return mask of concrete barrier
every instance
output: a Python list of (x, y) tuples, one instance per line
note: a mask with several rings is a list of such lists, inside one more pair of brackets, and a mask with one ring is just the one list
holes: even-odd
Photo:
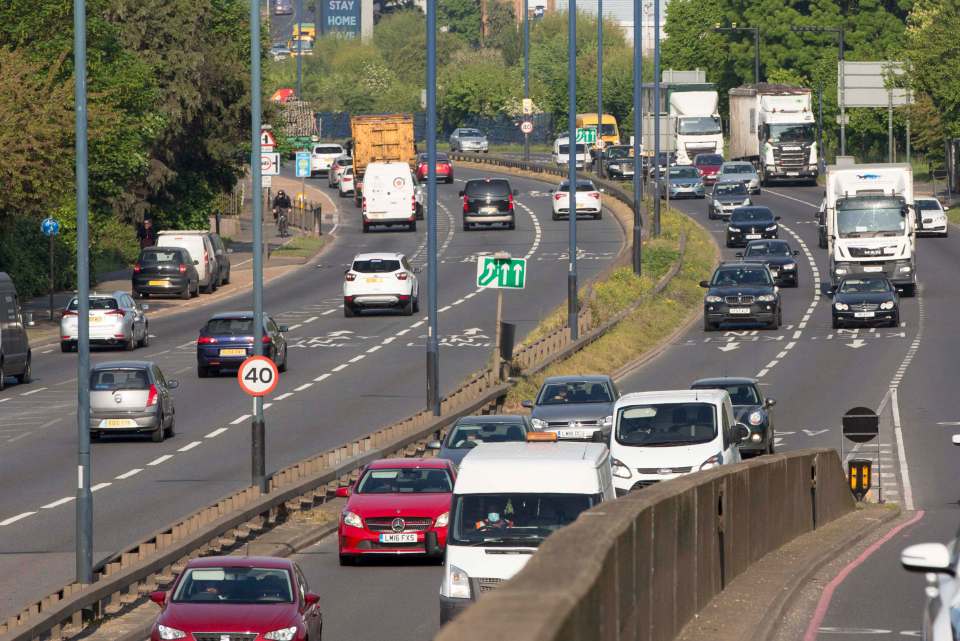
[(693, 474), (641, 490), (583, 513), (574, 523), (549, 537), (519, 575), (485, 596), (437, 634), (434, 641), (488, 641), (495, 638), (516, 641), (670, 641), (732, 580), (760, 558), (798, 536), (852, 511), (854, 506), (836, 450), (815, 449), (761, 457), (741, 464)]

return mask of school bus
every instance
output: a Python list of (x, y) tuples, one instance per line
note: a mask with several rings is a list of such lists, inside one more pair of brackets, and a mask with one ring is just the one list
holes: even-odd
[[(600, 136), (604, 143), (616, 145), (620, 143), (619, 131), (616, 119), (612, 114), (603, 114)], [(590, 113), (578, 114), (576, 117), (576, 124), (577, 128), (596, 128), (597, 124), (597, 113)]]

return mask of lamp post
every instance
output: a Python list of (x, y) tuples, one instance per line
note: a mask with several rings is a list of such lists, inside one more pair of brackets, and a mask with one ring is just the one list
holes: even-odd
[(569, 190), (568, 195), (569, 225), (568, 300), (568, 326), (572, 340), (578, 340), (577, 246), (576, 235), (577, 228), (576, 205), (576, 169), (577, 155), (576, 128), (576, 61), (577, 55), (576, 32), (576, 0), (568, 0), (568, 171)]
[(633, 32), (633, 129), (634, 133), (633, 150), (634, 161), (633, 194), (634, 201), (633, 216), (633, 245), (632, 260), (634, 274), (640, 277), (642, 269), (642, 224), (643, 190), (641, 149), (642, 127), (642, 13), (641, 0), (633, 0), (634, 19)]
[[(596, 146), (598, 151), (602, 151), (603, 147), (602, 131), (603, 117), (603, 0), (597, 0), (598, 4), (597, 17), (597, 32), (598, 36), (597, 59), (597, 137)], [(597, 153), (596, 166), (596, 172), (602, 179), (603, 175), (603, 161), (601, 153)]]
[(297, 0), (296, 15), (298, 39), (297, 40), (297, 66), (296, 89), (296, 95), (298, 100), (302, 100), (302, 57), (303, 26), (302, 19), (303, 13), (302, 0)]
[(721, 33), (752, 32), (754, 41), (754, 80), (755, 84), (760, 84), (760, 68), (759, 45), (760, 41), (759, 37), (760, 31), (758, 27), (738, 27), (736, 23), (732, 23), (731, 27), (723, 27), (716, 25), (713, 31), (717, 33)]
[[(661, 113), (660, 98), (660, 4), (661, 0), (654, 0), (654, 95), (653, 99), (654, 121), (654, 156), (652, 166), (655, 175), (653, 203), (653, 214), (652, 231), (654, 237), (658, 237), (660, 233), (661, 204), (660, 199), (661, 182), (662, 178), (660, 167), (660, 117)], [(667, 164), (667, 173), (669, 173), (669, 161)]]
[[(253, 268), (254, 348), (255, 355), (263, 355), (263, 286), (262, 187), (261, 153), (260, 140), (262, 107), (261, 102), (261, 20), (258, 0), (250, 0), (251, 76), (251, 152), (252, 200)], [(269, 482), (266, 475), (265, 432), (263, 401), (262, 397), (254, 397), (251, 430), (251, 456), (252, 484), (265, 494), (269, 491)]]
[(838, 57), (839, 65), (838, 100), (840, 111), (840, 155), (846, 155), (846, 142), (845, 129), (846, 123), (844, 89), (845, 31), (843, 27), (794, 26), (790, 29), (795, 32), (830, 33), (836, 34), (838, 38)]
[[(525, 100), (529, 100), (529, 55), (530, 33), (528, 0), (524, 0), (523, 9), (524, 13), (523, 20), (523, 36), (524, 40), (523, 45), (524, 64), (523, 69), (523, 82), (524, 92), (523, 96)], [(529, 163), (530, 157), (530, 147), (529, 134), (524, 133), (524, 161)]]
[(428, 172), (427, 177), (427, 209), (426, 214), (427, 232), (428, 284), (428, 328), (426, 361), (427, 381), (427, 405), (436, 417), (441, 413), (439, 381), (438, 297), (437, 222), (436, 152), (436, 20), (437, 0), (427, 0), (426, 25), (427, 33), (426, 88), (426, 124)]

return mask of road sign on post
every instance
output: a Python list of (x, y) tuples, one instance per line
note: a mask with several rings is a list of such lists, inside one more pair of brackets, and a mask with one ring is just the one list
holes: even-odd
[(261, 151), (267, 153), (273, 152), (276, 146), (275, 138), (271, 131), (265, 129), (260, 131), (260, 139)]
[(477, 276), (476, 283), (477, 287), (499, 289), (524, 289), (525, 283), (526, 260), (521, 258), (499, 258), (495, 256), (481, 256), (477, 262)]
[(576, 133), (576, 138), (575, 143), (580, 144), (580, 143), (587, 144), (595, 144), (597, 139), (597, 133), (596, 128), (592, 127), (586, 128), (577, 128)]
[(59, 234), (59, 230), (60, 226), (58, 221), (50, 217), (43, 219), (41, 226), (42, 233), (48, 237), (48, 247), (49, 269), (48, 283), (49, 287), (49, 320), (54, 321), (54, 236)]
[(528, 135), (533, 132), (534, 128), (533, 122), (529, 120), (524, 120), (521, 124), (520, 128), (522, 133)]
[(301, 178), (305, 178), (310, 176), (311, 165), (310, 167), (311, 155), (309, 151), (298, 151), (296, 154), (296, 177)]
[(246, 394), (255, 397), (262, 397), (272, 392), (277, 385), (279, 374), (277, 367), (271, 359), (265, 356), (251, 356), (242, 363), (236, 375), (241, 388)]
[(261, 175), (279, 175), (280, 159), (280, 153), (261, 153)]

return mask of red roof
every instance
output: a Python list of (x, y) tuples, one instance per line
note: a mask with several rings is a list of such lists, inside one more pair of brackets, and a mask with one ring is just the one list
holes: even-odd
[(193, 559), (188, 564), (188, 568), (233, 567), (252, 567), (274, 569), (291, 569), (291, 561), (287, 559), (274, 557), (264, 557), (252, 556), (248, 557), (240, 556), (210, 556)]

